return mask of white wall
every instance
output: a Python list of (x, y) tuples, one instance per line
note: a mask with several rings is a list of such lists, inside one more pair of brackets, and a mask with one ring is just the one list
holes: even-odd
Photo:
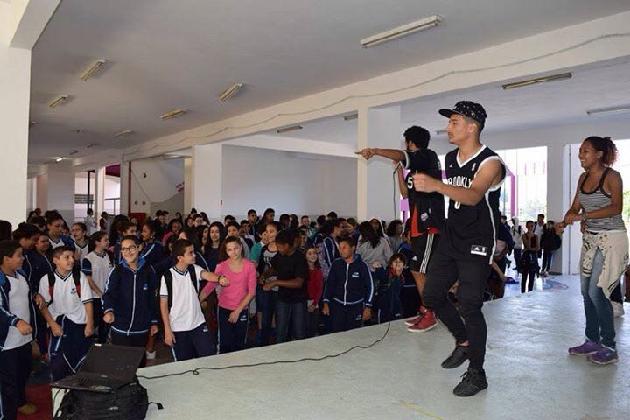
[(303, 154), (292, 152), (283, 152), (236, 146), (223, 145), (223, 171), (222, 175), (223, 207), (223, 214), (232, 214), (239, 218), (244, 216), (249, 208), (254, 208), (261, 214), (267, 207), (275, 208), (277, 218), (282, 213), (318, 215), (334, 210), (341, 216), (356, 216), (356, 159)]
[(131, 172), (130, 207), (132, 213), (141, 212), (151, 214), (152, 210), (152, 205), (159, 205), (159, 203), (169, 202), (169, 208), (164, 208), (172, 212), (178, 211), (183, 212), (183, 194), (181, 194), (181, 204), (168, 201), (178, 194), (178, 186), (184, 182), (184, 159), (170, 159), (154, 158), (152, 159), (143, 159), (131, 162)]
[(27, 196), (27, 165), (28, 143), (28, 126), (30, 94), (31, 54), (30, 50), (11, 48), (0, 42), (0, 127), (2, 127), (2, 135), (0, 142), (2, 149), (0, 156), (0, 189), (3, 195), (0, 205), (0, 219), (8, 220), (15, 226), (26, 218)]

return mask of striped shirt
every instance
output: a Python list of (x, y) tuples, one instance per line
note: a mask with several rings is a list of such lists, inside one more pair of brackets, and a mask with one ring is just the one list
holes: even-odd
[[(588, 172), (578, 190), (578, 198), (585, 213), (595, 211), (608, 206), (612, 203), (611, 196), (603, 190), (603, 185), (610, 168), (607, 168), (604, 172), (596, 189), (591, 192), (587, 192), (583, 189), (588, 176)], [(585, 221), (587, 230), (592, 232), (611, 231), (627, 231), (621, 213), (610, 217), (594, 219), (588, 219)]]

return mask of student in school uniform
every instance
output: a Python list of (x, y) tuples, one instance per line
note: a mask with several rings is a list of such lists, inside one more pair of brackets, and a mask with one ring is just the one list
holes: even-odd
[(113, 252), (114, 256), (114, 261), (117, 265), (122, 262), (122, 256), (120, 251), (121, 247), (121, 241), (123, 237), (128, 236), (137, 236), (137, 226), (133, 223), (129, 221), (124, 221), (120, 223), (119, 230), (119, 240), (116, 241)]
[[(33, 236), (33, 249), (24, 251), (24, 256), (23, 271), (24, 271), (31, 290), (36, 294), (39, 289), (39, 283), (41, 278), (54, 270), (52, 263), (52, 254), (48, 234), (40, 231), (37, 236)], [(36, 331), (35, 338), (38, 344), (41, 357), (44, 359), (48, 352), (48, 341), (46, 323), (40, 312), (36, 311), (33, 325), (36, 326)]]
[(164, 248), (161, 243), (156, 240), (156, 232), (154, 223), (150, 221), (146, 221), (142, 227), (140, 235), (142, 242), (142, 248), (140, 251), (140, 256), (144, 257), (145, 263), (149, 264), (153, 267), (165, 258), (165, 253)]
[(175, 265), (165, 272), (161, 280), (160, 291), (160, 309), (164, 326), (165, 344), (171, 347), (175, 361), (179, 361), (208, 356), (216, 353), (216, 347), (213, 343), (200, 306), (199, 294), (202, 280), (217, 283), (224, 287), (230, 283), (226, 277), (216, 275), (203, 269), (195, 263), (195, 252), (192, 242), (184, 239), (179, 239), (172, 245), (172, 255), (175, 261)]
[(88, 241), (87, 235), (88, 229), (86, 225), (81, 222), (77, 222), (72, 225), (71, 231), (73, 240), (75, 244), (75, 248), (79, 254), (79, 262), (85, 258), (89, 252)]
[(278, 298), (276, 310), (277, 343), (288, 341), (289, 333), (294, 340), (304, 339), (306, 335), (306, 305), (308, 296), (306, 283), (308, 276), (308, 266), (304, 254), (297, 250), (295, 244), (295, 230), (282, 230), (276, 237), (276, 246), (279, 253), (271, 259), (272, 274), (276, 279), (265, 282), (263, 290), (268, 291), (278, 287)]
[(154, 269), (139, 253), (138, 239), (133, 236), (127, 236), (122, 238), (121, 249), (123, 257), (123, 262), (115, 267), (109, 275), (103, 296), (103, 319), (106, 323), (111, 325), (110, 335), (112, 344), (124, 346), (144, 348), (149, 337), (155, 335), (158, 331), (158, 316), (156, 296), (157, 282)]
[(345, 331), (360, 327), (363, 321), (371, 319), (371, 310), (374, 293), (374, 285), (371, 273), (368, 266), (356, 252), (356, 243), (353, 238), (343, 237), (339, 243), (340, 257), (335, 260), (330, 269), (325, 285), (322, 313), (331, 317), (332, 331), (337, 332)]
[(39, 286), (39, 295), (37, 301), (40, 310), (50, 329), (51, 337), (49, 344), (49, 352), (52, 380), (57, 381), (71, 374), (75, 374), (82, 365), (92, 342), (92, 338), (94, 331), (93, 309), (92, 305), (93, 295), (87, 276), (78, 270), (74, 269), (74, 248), (60, 247), (53, 250), (53, 261), (56, 271), (41, 278)]
[(34, 318), (34, 309), (31, 290), (27, 281), (20, 269), (23, 262), (23, 252), (18, 241), (5, 240), (0, 242), (0, 392), (1, 396), (0, 405), (0, 419), (16, 419), (18, 412), (25, 415), (33, 414), (37, 409), (34, 405), (26, 402), (25, 387), (31, 371), (31, 342), (33, 338), (33, 330), (30, 324)]
[(63, 234), (63, 229), (65, 222), (60, 214), (53, 212), (48, 216), (46, 225), (50, 244), (50, 248), (53, 250), (60, 247), (69, 247), (76, 251), (76, 246), (74, 240), (70, 237)]
[[(227, 238), (221, 245), (221, 254), (224, 260), (217, 265), (214, 274), (224, 276), (229, 280), (229, 286), (221, 288), (221, 292), (218, 297), (219, 353), (223, 354), (241, 350), (245, 347), (249, 318), (248, 307), (256, 292), (256, 266), (250, 261), (243, 258), (240, 238), (231, 236)], [(200, 299), (205, 300), (216, 287), (217, 283), (209, 282), (202, 291)]]
[(113, 261), (113, 257), (108, 253), (109, 244), (108, 233), (100, 231), (94, 234), (91, 239), (93, 242), (94, 249), (81, 261), (81, 270), (87, 277), (91, 289), (94, 296), (93, 306), (95, 325), (98, 329), (97, 342), (102, 344), (106, 343), (109, 330), (109, 325), (103, 321), (103, 307), (102, 298), (109, 275), (114, 266)]

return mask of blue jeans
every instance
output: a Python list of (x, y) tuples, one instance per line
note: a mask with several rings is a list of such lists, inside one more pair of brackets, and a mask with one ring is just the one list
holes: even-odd
[(581, 274), (581, 291), (584, 299), (586, 323), (585, 334), (588, 340), (613, 348), (615, 347), (615, 333), (613, 319), (613, 311), (611, 301), (607, 299), (602, 289), (597, 285), (602, 269), (604, 261), (602, 253), (598, 250), (593, 258), (591, 277), (587, 277)]
[(276, 317), (277, 343), (287, 342), (288, 338), (289, 328), (291, 328), (291, 335), (292, 339), (297, 340), (304, 339), (306, 335), (306, 301), (294, 303), (283, 302), (282, 300), (278, 299), (276, 307)]

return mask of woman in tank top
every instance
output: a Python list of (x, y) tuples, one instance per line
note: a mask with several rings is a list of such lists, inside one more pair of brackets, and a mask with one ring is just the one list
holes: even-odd
[(625, 227), (621, 214), (623, 206), (622, 180), (620, 174), (611, 168), (617, 156), (617, 148), (609, 137), (587, 137), (582, 144), (579, 153), (580, 162), (585, 171), (580, 178), (573, 204), (565, 216), (563, 224), (568, 225), (579, 220), (583, 228), (583, 243), (580, 262), (581, 289), (584, 300), (586, 323), (585, 331), (586, 339), (584, 344), (569, 349), (570, 354), (587, 356), (594, 363), (603, 365), (618, 362), (618, 356), (615, 345), (615, 333), (613, 321), (613, 308), (611, 302), (611, 294), (616, 287), (628, 261), (628, 241)]

